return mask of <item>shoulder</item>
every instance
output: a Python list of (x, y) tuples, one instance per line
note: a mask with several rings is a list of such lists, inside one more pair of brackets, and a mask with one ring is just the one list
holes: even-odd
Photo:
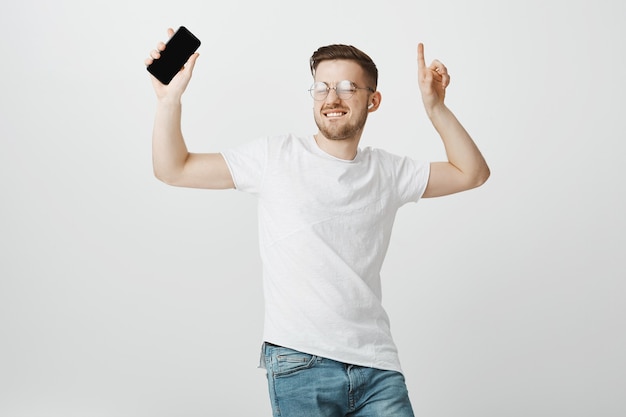
[(284, 134), (280, 135), (273, 135), (261, 136), (236, 145), (222, 152), (228, 154), (232, 153), (251, 152), (257, 152), (261, 150), (272, 150), (288, 148), (296, 146), (304, 146), (305, 141), (305, 137), (303, 137), (291, 134)]
[(428, 161), (417, 159), (409, 156), (396, 154), (380, 148), (375, 148), (367, 147), (362, 150), (362, 159), (372, 166), (377, 166), (387, 172), (404, 173), (415, 173), (429, 170), (430, 162)]
[(270, 145), (275, 146), (306, 146), (308, 142), (308, 137), (291, 133), (287, 133), (285, 134), (269, 136), (265, 137), (265, 139)]
[(403, 160), (410, 159), (406, 156), (396, 154), (380, 148), (367, 147), (361, 150), (361, 157), (369, 161), (383, 164), (387, 164), (389, 163), (394, 164), (399, 162)]
[(283, 156), (290, 153), (298, 153), (311, 151), (311, 142), (309, 137), (290, 133), (285, 134), (268, 136), (262, 139), (270, 154), (279, 154)]

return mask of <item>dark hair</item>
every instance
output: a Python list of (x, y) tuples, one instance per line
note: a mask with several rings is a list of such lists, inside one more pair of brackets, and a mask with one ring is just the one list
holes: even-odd
[(378, 78), (378, 71), (376, 66), (372, 59), (366, 54), (354, 46), (339, 44), (330, 45), (321, 47), (316, 51), (313, 54), (310, 59), (310, 67), (312, 75), (315, 76), (315, 72), (320, 62), (327, 60), (350, 60), (356, 62), (364, 71), (367, 76), (373, 84), (372, 88), (376, 89)]

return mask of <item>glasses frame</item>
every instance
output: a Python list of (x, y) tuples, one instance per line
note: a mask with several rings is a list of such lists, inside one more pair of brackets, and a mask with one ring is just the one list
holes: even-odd
[[(370, 87), (360, 87), (352, 81), (348, 80), (342, 80), (337, 82), (334, 87), (330, 87), (326, 82), (320, 81), (313, 83), (309, 90), (308, 90), (312, 98), (316, 101), (322, 101), (326, 99), (331, 90), (335, 90), (337, 97), (343, 100), (348, 100), (352, 98), (356, 92), (356, 90), (367, 90), (374, 94), (375, 90)], [(315, 87), (322, 84), (326, 86), (326, 92), (322, 98), (316, 98), (315, 91)], [(348, 82), (355, 91), (351, 91), (347, 94), (343, 89), (340, 93), (337, 89), (339, 85), (346, 82)]]

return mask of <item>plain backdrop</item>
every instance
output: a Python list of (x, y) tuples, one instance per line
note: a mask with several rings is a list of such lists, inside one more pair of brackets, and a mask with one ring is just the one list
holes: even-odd
[(383, 106), (370, 116), (362, 144), (421, 159), (441, 160), (446, 154), (423, 109), (416, 80), (416, 45), (425, 42), (426, 60), (441, 59), (453, 77), (446, 101), (477, 142), (492, 169), (491, 179), (480, 189), (401, 208), (383, 272), (383, 301), (389, 313), (416, 415), (433, 417), (626, 416), (626, 308), (624, 146), (625, 141), (626, 3), (610, 0), (582, 1), (340, 1), (131, 1), (25, 0), (0, 3), (0, 417), (63, 417), (270, 416), (264, 371), (257, 369), (263, 312), (254, 197), (233, 191), (202, 191), (167, 187), (152, 176), (150, 139), (156, 101), (143, 61), (169, 28), (185, 25), (203, 41), (193, 79), (183, 100), (183, 130), (191, 151), (220, 151), (266, 134), (314, 134), (308, 59), (317, 47), (331, 43), (352, 43), (372, 56), (379, 68)]

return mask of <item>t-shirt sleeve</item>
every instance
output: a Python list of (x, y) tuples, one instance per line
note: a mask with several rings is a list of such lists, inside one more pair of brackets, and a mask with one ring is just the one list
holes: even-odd
[(262, 185), (267, 161), (267, 138), (263, 137), (225, 151), (221, 152), (227, 164), (237, 190), (255, 194), (259, 193)]
[(396, 175), (397, 187), (401, 203), (416, 202), (421, 198), (425, 191), (427, 186), (430, 173), (430, 162), (416, 160), (406, 157), (402, 157), (395, 163), (396, 169)]

